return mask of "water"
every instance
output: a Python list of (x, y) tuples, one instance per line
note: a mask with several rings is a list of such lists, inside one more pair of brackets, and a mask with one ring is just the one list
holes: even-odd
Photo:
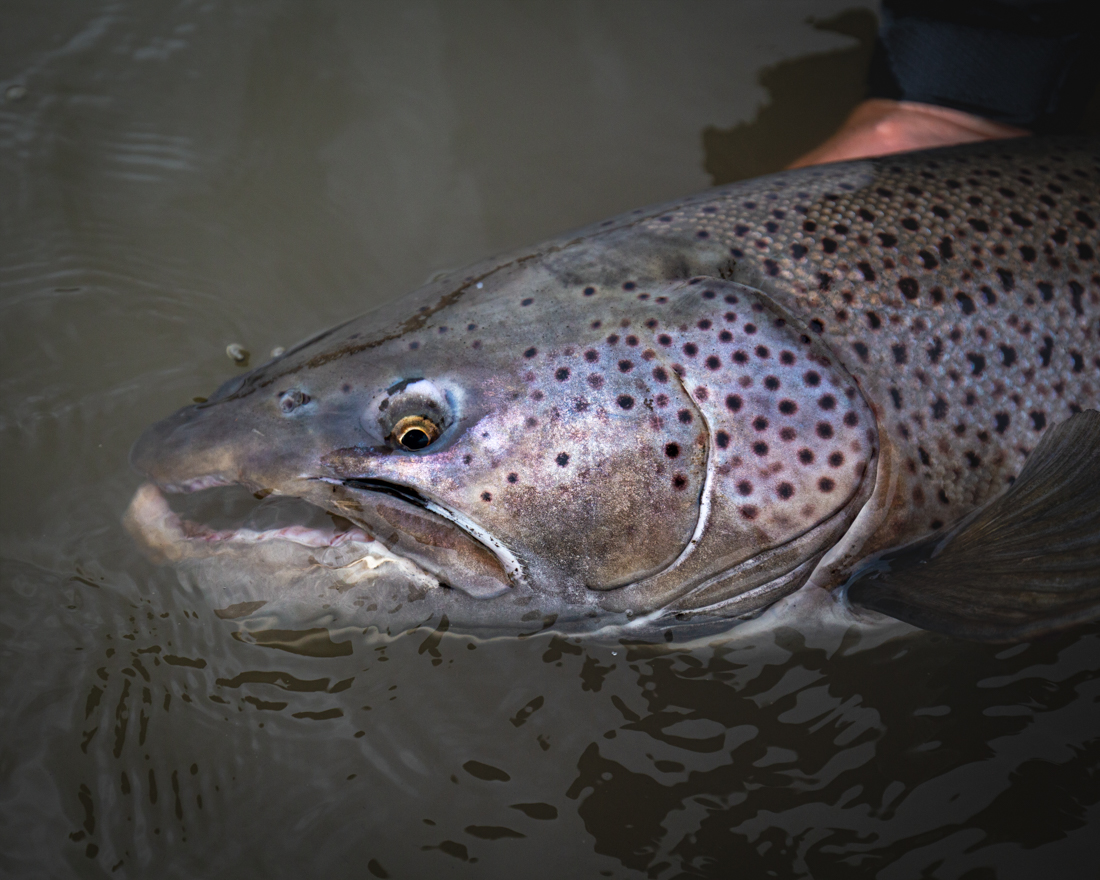
[(7, 3), (0, 32), (0, 364), (0, 690), (0, 871), (11, 877), (591, 876), (630, 877), (1085, 877), (1100, 858), (1100, 628), (1006, 650), (900, 629), (813, 628), (795, 620), (731, 638), (649, 645), (545, 635), (487, 640), (425, 628), (394, 639), (309, 625), (249, 635), (216, 615), (197, 589), (140, 557), (118, 523), (138, 480), (127, 468), (127, 448), (143, 427), (239, 371), (224, 350), (238, 342), (257, 359), (416, 285), (433, 273), (723, 179), (771, 170), (822, 135), (856, 98), (871, 20), (866, 8), (839, 2), (460, 4), (456, 3)]

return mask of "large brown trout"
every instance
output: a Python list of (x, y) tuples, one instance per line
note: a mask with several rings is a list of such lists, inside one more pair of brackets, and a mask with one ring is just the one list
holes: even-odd
[[(853, 599), (906, 620), (965, 635), (1012, 639), (1096, 617), (1100, 606), (1100, 392), (1100, 152), (1097, 142), (1023, 139), (783, 172), (633, 213), (439, 279), (378, 311), (322, 333), (150, 428), (133, 449), (132, 462), (148, 478), (127, 515), (131, 529), (160, 557), (180, 561), (230, 555), (245, 568), (298, 553), (300, 567), (330, 570), (329, 597), (354, 584), (339, 574), (355, 561), (403, 558), (409, 585), (371, 603), (372, 579), (359, 578), (359, 606), (476, 622), (604, 613), (674, 619), (747, 615), (804, 586), (832, 589), (848, 582)], [(219, 532), (175, 517), (158, 491), (189, 492), (227, 484), (308, 500), (355, 526), (338, 531)], [(263, 576), (247, 596), (223, 589), (218, 600), (265, 599)]]

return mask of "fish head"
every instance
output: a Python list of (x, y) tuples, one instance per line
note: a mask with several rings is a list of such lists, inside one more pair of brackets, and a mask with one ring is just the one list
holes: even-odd
[[(355, 523), (395, 553), (410, 559), (446, 584), (478, 598), (535, 593), (557, 595), (570, 604), (628, 608), (634, 597), (648, 608), (795, 539), (852, 506), (874, 444), (846, 457), (847, 474), (829, 473), (838, 490), (827, 495), (810, 484), (821, 480), (796, 458), (809, 450), (820, 464), (841, 441), (858, 450), (838, 417), (837, 437), (815, 437), (810, 406), (786, 408), (813, 353), (809, 338), (764, 311), (735, 327), (750, 354), (745, 362), (720, 316), (733, 314), (715, 290), (739, 288), (746, 308), (758, 308), (755, 291), (725, 282), (668, 278), (669, 268), (635, 259), (624, 267), (598, 255), (566, 262), (549, 259), (437, 283), (382, 311), (343, 325), (222, 386), (209, 400), (184, 409), (149, 429), (133, 448), (132, 463), (160, 488), (183, 492), (227, 483), (302, 498)], [(769, 448), (758, 428), (765, 411), (776, 436)], [(723, 383), (738, 390), (746, 411), (733, 411)], [(788, 346), (800, 350), (797, 364), (776, 363)], [(777, 352), (767, 363), (753, 361), (766, 342)], [(800, 545), (784, 571), (813, 554)], [(872, 419), (861, 413), (860, 438)], [(802, 389), (817, 398), (829, 388)], [(783, 390), (771, 387), (781, 372)], [(627, 598), (607, 604), (615, 592)]]
[[(150, 428), (136, 443), (130, 459), (154, 484), (172, 493), (232, 484), (305, 499), (361, 526), (396, 553), (411, 558), (448, 585), (484, 599), (511, 590), (559, 593), (572, 601), (645, 578), (671, 564), (686, 549), (697, 523), (707, 467), (708, 436), (700, 421), (680, 422), (674, 412), (693, 406), (688, 393), (674, 383), (660, 392), (665, 415), (657, 413), (652, 390), (641, 377), (645, 345), (624, 329), (617, 309), (593, 311), (581, 288), (576, 306), (551, 293), (561, 281), (534, 269), (450, 289), (436, 285), (410, 303), (348, 323), (223, 386), (206, 401), (187, 407)], [(628, 355), (638, 367), (623, 366)]]

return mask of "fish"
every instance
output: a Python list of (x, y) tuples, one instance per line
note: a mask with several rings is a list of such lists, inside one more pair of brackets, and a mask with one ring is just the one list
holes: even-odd
[[(134, 444), (130, 461), (144, 479), (125, 518), (130, 531), (157, 560), (211, 565), (232, 558), (237, 573), (216, 592), (225, 607), (254, 608), (280, 595), (322, 600), (356, 588), (356, 605), (366, 617), (440, 614), (469, 625), (564, 620), (644, 620), (661, 624), (748, 618), (797, 591), (818, 590), (922, 627), (967, 637), (1011, 641), (1055, 631), (1100, 617), (1100, 140), (1026, 137), (780, 172), (629, 213), (440, 277), (374, 311), (316, 335), (150, 427)], [(301, 499), (332, 514), (344, 529), (214, 530), (174, 514), (165, 496), (240, 485), (259, 495)]]

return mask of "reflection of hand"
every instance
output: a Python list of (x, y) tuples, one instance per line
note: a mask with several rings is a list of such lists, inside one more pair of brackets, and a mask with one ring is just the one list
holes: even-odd
[(825, 142), (793, 162), (789, 167), (792, 168), (979, 141), (1024, 136), (1031, 132), (952, 109), (933, 105), (876, 98), (865, 100), (854, 109), (840, 129)]

